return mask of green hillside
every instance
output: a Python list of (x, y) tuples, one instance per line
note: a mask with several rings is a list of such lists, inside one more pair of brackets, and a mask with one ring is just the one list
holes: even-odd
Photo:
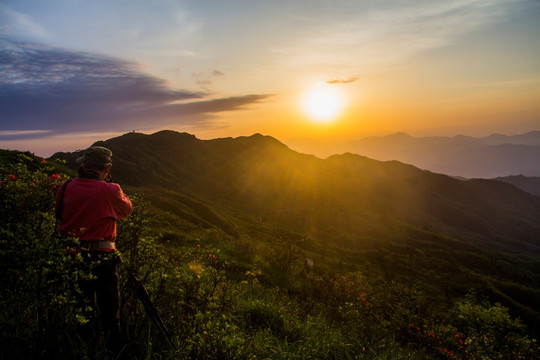
[[(164, 131), (151, 135), (129, 134), (100, 143), (111, 148), (115, 154), (114, 177), (121, 184), (137, 187), (162, 186), (185, 196), (196, 198), (216, 208), (229, 207), (258, 216), (276, 224), (285, 225), (314, 237), (321, 232), (330, 237), (348, 236), (357, 237), (359, 245), (362, 238), (379, 237), (381, 228), (412, 226), (449, 234), (487, 248), (519, 252), (540, 253), (540, 226), (537, 220), (540, 213), (540, 200), (505, 184), (484, 180), (460, 181), (446, 176), (428, 172), (397, 162), (381, 162), (350, 154), (336, 155), (324, 160), (308, 155), (296, 153), (274, 139), (257, 134), (250, 137), (207, 140), (200, 140), (189, 134)], [(55, 157), (74, 160), (79, 154), (56, 154)]]
[[(317, 259), (317, 266), (333, 268), (337, 263), (354, 271), (365, 270), (364, 263), (376, 264), (375, 269), (389, 277), (413, 283), (421, 281), (437, 292), (463, 296), (470, 288), (477, 288), (509, 307), (532, 325), (540, 323), (540, 279), (537, 274), (540, 248), (540, 199), (503, 183), (485, 180), (462, 181), (397, 162), (382, 162), (351, 154), (335, 155), (325, 160), (292, 151), (274, 138), (258, 134), (248, 137), (200, 140), (190, 134), (162, 131), (151, 135), (132, 133), (97, 144), (110, 147), (115, 155), (114, 178), (133, 192), (142, 194), (157, 207), (197, 227), (216, 228), (234, 237), (247, 233), (251, 237), (292, 244)], [(71, 161), (80, 155), (75, 153), (53, 156)]]
[[(113, 177), (134, 200), (136, 212), (119, 226), (118, 244), (125, 262), (120, 266), (122, 283), (122, 322), (128, 341), (129, 358), (198, 359), (420, 359), (535, 358), (538, 354), (537, 336), (540, 319), (539, 199), (504, 183), (492, 181), (460, 181), (395, 162), (381, 162), (350, 154), (337, 155), (324, 160), (294, 152), (273, 138), (260, 135), (233, 139), (200, 140), (191, 135), (167, 131), (149, 135), (132, 133), (100, 143), (114, 152)], [(104, 350), (93, 345), (93, 338), (80, 338), (77, 330), (88, 317), (87, 310), (76, 308), (76, 262), (63, 254), (62, 247), (49, 237), (53, 227), (52, 198), (58, 185), (69, 175), (61, 159), (74, 170), (77, 153), (57, 154), (44, 162), (34, 157), (10, 152), (1, 154), (1, 276), (6, 287), (2, 294), (1, 332), (2, 358), (106, 358)], [(173, 337), (174, 349), (150, 321), (125, 280), (130, 273), (142, 279)]]

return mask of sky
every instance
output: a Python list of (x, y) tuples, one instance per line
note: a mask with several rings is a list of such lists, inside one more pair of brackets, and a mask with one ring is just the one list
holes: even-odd
[(43, 157), (58, 151), (73, 151), (131, 131), (150, 133), (165, 129), (191, 133), (201, 139), (247, 136), (257, 133), (272, 136), (298, 150), (345, 142), (369, 136), (404, 132), (414, 136), (485, 136), (495, 133), (513, 135), (540, 129), (540, 0), (413, 0), (407, 1), (323, 0), (228, 0), (181, 1), (177, 0), (0, 0), (0, 149), (28, 150)]

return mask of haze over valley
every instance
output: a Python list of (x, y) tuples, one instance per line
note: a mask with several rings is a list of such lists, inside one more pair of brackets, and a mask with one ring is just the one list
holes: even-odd
[(414, 137), (401, 132), (390, 135), (368, 137), (345, 143), (330, 145), (322, 148), (315, 142), (304, 141), (300, 139), (287, 141), (291, 147), (300, 151), (316, 154), (321, 157), (347, 152), (358, 154), (381, 161), (396, 160), (438, 173), (467, 178), (489, 178), (521, 175), (531, 177), (540, 177), (540, 131), (534, 131), (518, 135), (510, 135), (495, 134), (485, 137), (475, 137), (460, 135), (449, 137), (440, 136), (420, 137)]

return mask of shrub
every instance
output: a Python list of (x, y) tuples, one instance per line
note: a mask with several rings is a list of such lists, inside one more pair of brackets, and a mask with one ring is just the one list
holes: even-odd
[[(153, 224), (156, 217), (150, 205), (137, 195), (130, 194), (135, 210), (131, 216), (119, 223), (117, 244), (124, 262), (119, 265), (121, 294), (121, 323), (128, 341), (126, 352), (132, 359), (236, 359), (259, 358), (282, 359), (418, 359), (530, 359), (538, 357), (539, 350), (536, 341), (530, 338), (523, 324), (510, 316), (507, 309), (471, 294), (458, 300), (433, 297), (418, 285), (386, 280), (373, 272), (368, 276), (358, 270), (346, 272), (339, 266), (322, 268), (302, 265), (304, 256), (300, 248), (281, 241), (255, 240), (244, 234), (239, 240), (210, 229), (201, 229), (186, 236), (174, 228), (168, 229), (167, 239), (184, 239), (182, 247), (163, 246)], [(94, 310), (80, 301), (78, 282), (84, 276), (80, 256), (67, 256), (60, 241), (51, 236), (55, 227), (54, 198), (58, 186), (68, 177), (53, 163), (44, 162), (23, 154), (14, 162), (0, 165), (0, 277), (3, 287), (0, 297), (0, 358), (13, 359), (40, 358), (62, 359), (83, 358), (107, 358), (107, 352), (99, 345), (99, 333), (82, 334), (82, 329)], [(172, 345), (152, 322), (128, 281), (132, 275), (141, 280), (172, 338)], [(241, 265), (231, 263), (231, 259), (240, 260)]]
[(79, 271), (81, 264), (80, 257), (66, 255), (60, 241), (53, 236), (54, 226), (54, 197), (58, 188), (66, 176), (50, 172), (55, 169), (44, 160), (37, 165), (34, 158), (21, 154), (16, 163), (0, 166), (0, 280), (3, 285), (0, 310), (0, 332), (2, 347), (2, 357), (15, 358), (27, 358), (33, 356), (44, 356), (53, 357), (64, 349), (66, 345), (80, 342), (82, 340), (72, 337), (72, 330), (87, 322), (89, 311), (79, 300), (77, 283), (84, 274)]

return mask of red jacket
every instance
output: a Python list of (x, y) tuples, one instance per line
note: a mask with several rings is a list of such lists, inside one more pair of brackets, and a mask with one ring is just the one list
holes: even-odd
[(63, 190), (62, 211), (59, 229), (60, 234), (66, 237), (72, 237), (80, 240), (93, 241), (101, 240), (114, 241), (116, 237), (116, 221), (127, 217), (133, 210), (132, 204), (119, 185), (98, 180), (77, 177), (68, 183), (64, 183), (56, 196), (56, 205), (57, 209)]

